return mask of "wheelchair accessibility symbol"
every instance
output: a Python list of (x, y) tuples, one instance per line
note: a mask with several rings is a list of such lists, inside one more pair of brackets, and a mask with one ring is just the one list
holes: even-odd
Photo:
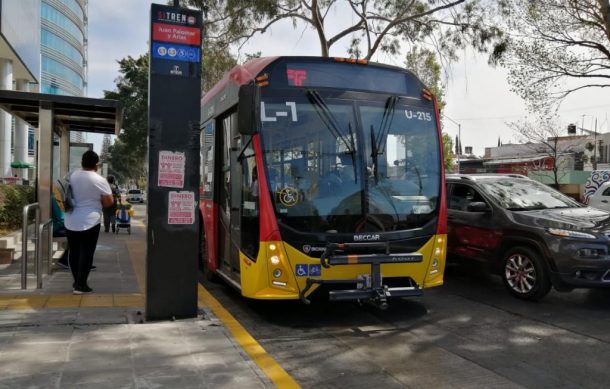
[(308, 268), (306, 264), (297, 264), (295, 269), (295, 273), (297, 277), (303, 277), (308, 275)]

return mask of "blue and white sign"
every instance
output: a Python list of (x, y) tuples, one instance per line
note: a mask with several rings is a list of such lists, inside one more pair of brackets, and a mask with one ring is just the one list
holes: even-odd
[(200, 62), (200, 48), (170, 43), (158, 42), (153, 42), (152, 53), (154, 58), (187, 62)]
[(319, 264), (310, 264), (309, 267), (309, 275), (312, 276), (321, 276), (321, 265)]
[(308, 275), (308, 266), (305, 264), (297, 264), (295, 269), (295, 273), (297, 277), (303, 277)]

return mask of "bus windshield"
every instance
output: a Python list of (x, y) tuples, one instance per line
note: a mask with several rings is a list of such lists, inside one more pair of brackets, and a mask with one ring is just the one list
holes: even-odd
[(418, 101), (408, 104), (394, 96), (389, 96), (385, 102), (334, 98), (326, 97), (310, 89), (297, 97), (264, 97), (261, 106), (261, 137), (269, 187), (279, 222), (298, 231), (309, 232), (335, 232), (339, 233), (389, 231), (421, 227), (436, 216), (440, 188), (440, 160), (435, 116), (432, 104), (424, 105)]

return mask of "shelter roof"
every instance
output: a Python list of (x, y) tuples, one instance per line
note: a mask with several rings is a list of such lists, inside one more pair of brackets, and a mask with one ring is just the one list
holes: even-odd
[(123, 113), (123, 108), (121, 103), (115, 100), (47, 94), (6, 90), (0, 90), (0, 107), (7, 112), (20, 118), (33, 127), (38, 127), (39, 121), (39, 112), (40, 108), (52, 109), (54, 121), (57, 125), (63, 126), (70, 131), (76, 131), (118, 135), (122, 125)]

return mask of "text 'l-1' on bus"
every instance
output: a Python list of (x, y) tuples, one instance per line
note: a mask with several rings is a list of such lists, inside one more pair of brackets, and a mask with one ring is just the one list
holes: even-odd
[(436, 100), (411, 72), (395, 67), (342, 58), (290, 57), (257, 58), (233, 69), (202, 99), (201, 171), (202, 259), (205, 271), (219, 276), (240, 291), (243, 296), (256, 299), (300, 299), (308, 304), (312, 295), (328, 296), (330, 300), (367, 300), (385, 309), (389, 297), (420, 296), (424, 288), (442, 285), (446, 251), (446, 214), (443, 155)]

